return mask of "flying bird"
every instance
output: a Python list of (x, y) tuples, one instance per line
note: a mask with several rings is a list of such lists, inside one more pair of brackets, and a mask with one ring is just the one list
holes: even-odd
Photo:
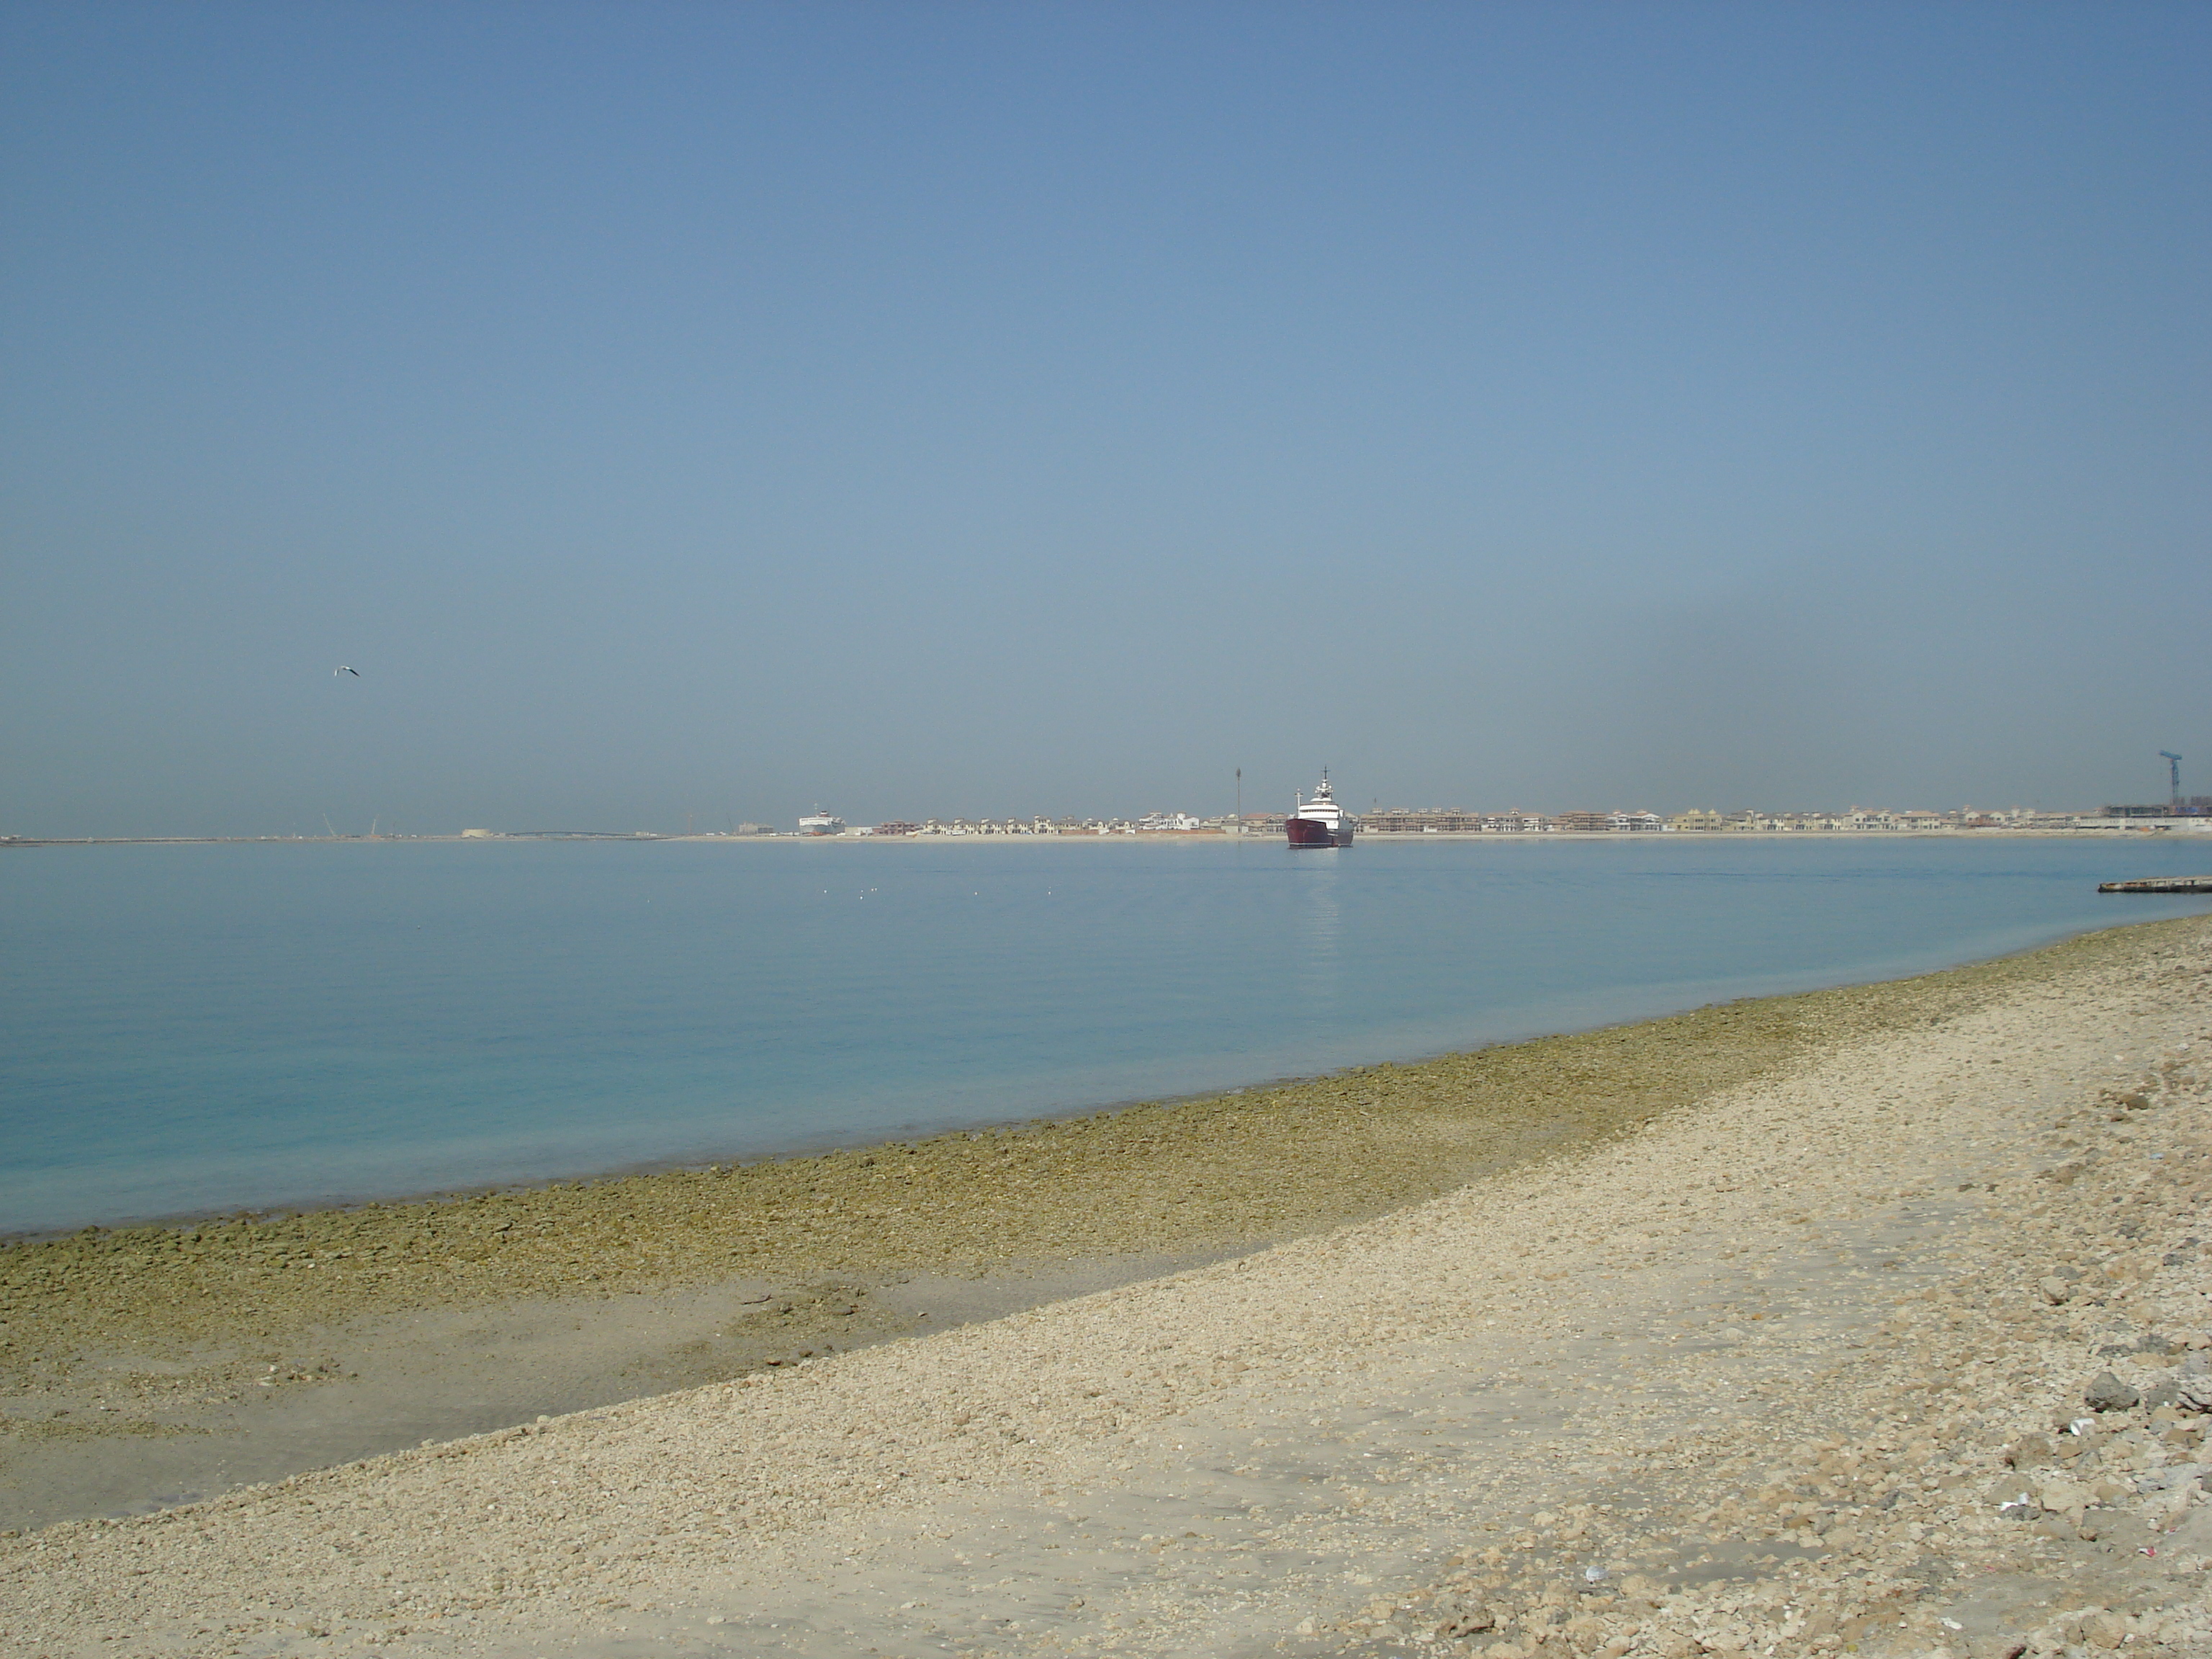
[(351, 675), (356, 678), (360, 678), (359, 672), (349, 665), (342, 665), (333, 670), (333, 678), (341, 675)]

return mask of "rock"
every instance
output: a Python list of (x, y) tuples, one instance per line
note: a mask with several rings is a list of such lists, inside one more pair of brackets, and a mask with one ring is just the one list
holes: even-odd
[(2100, 1374), (2091, 1383), (2083, 1394), (2084, 1403), (2093, 1410), (2100, 1413), (2132, 1409), (2140, 1403), (2142, 1397), (2138, 1390), (2108, 1371)]
[(2145, 1472), (2135, 1478), (2135, 1486), (2139, 1492), (2148, 1493), (2188, 1487), (2201, 1483), (2208, 1466), (2197, 1463), (2172, 1463)]
[(1444, 1616), (1437, 1633), (1442, 1638), (1462, 1638), (1496, 1629), (1497, 1618), (1491, 1609), (1478, 1604), (1467, 1604), (1452, 1598), (1455, 1604), (1447, 1608), (1440, 1599), (1438, 1611)]
[(2111, 1612), (2100, 1612), (2084, 1622), (2082, 1635), (2087, 1644), (2097, 1648), (2112, 1650), (2120, 1647), (2128, 1635), (2126, 1621), (2123, 1616)]
[(2197, 1376), (2183, 1377), (2174, 1383), (2172, 1404), (2182, 1409), (2197, 1413), (2212, 1412), (2212, 1377)]
[(2192, 1504), (2196, 1500), (2196, 1488), (2180, 1486), (2169, 1494), (2153, 1497), (2146, 1505), (2145, 1521), (2156, 1532), (2170, 1532), (2188, 1522)]
[(2042, 1481), (2034, 1494), (2038, 1506), (2046, 1513), (2078, 1515), (2090, 1505), (2094, 1495), (2087, 1486), (2063, 1476), (2055, 1476)]
[(2057, 1460), (2057, 1448), (2049, 1436), (2031, 1432), (2006, 1450), (2004, 1461), (2015, 1469), (2030, 1469), (2049, 1466)]

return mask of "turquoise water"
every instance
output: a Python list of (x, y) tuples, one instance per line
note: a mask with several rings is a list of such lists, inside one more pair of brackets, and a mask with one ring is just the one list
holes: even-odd
[(2206, 900), (2100, 896), (2099, 879), (2212, 871), (2212, 841), (1726, 841), (1670, 837), (1386, 843), (1296, 855), (1275, 846), (1097, 842), (286, 844), (25, 848), (0, 859), (0, 1231), (365, 1197), (766, 1153), (1208, 1090), (1651, 1015), (1723, 999), (1890, 977), (2026, 948), (2110, 922), (2205, 912)]

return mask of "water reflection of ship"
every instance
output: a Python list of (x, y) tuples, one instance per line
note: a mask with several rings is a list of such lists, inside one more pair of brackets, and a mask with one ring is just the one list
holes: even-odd
[(1334, 860), (1315, 860), (1298, 863), (1301, 902), (1298, 908), (1294, 983), (1297, 1004), (1306, 1016), (1328, 1018), (1335, 1012), (1343, 988), (1340, 947), (1341, 921), (1337, 884), (1349, 867)]
[(1289, 845), (1293, 848), (1340, 848), (1351, 846), (1355, 830), (1354, 823), (1334, 800), (1328, 771), (1324, 769), (1315, 796), (1311, 800), (1297, 799), (1285, 825)]

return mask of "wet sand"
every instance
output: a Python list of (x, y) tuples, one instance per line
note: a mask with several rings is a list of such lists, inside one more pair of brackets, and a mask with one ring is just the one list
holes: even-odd
[[(9, 1267), (9, 1337), (25, 1309), (82, 1308), (14, 1362), (43, 1399), (89, 1386), (101, 1343), (173, 1356), (337, 1324), (341, 1282), (386, 1301), (358, 1318), (505, 1318), (597, 1270), (603, 1305), (768, 1284), (773, 1309), (823, 1273), (872, 1274), (871, 1295), (951, 1297), (972, 1273), (1069, 1270), (1155, 1250), (1243, 1250), (1232, 1259), (951, 1331), (317, 1474), (123, 1524), (66, 1524), (0, 1545), (0, 1631), (34, 1652), (1373, 1652), (1418, 1644), (1527, 1653), (1832, 1652), (1957, 1650), (2133, 1596), (2135, 1650), (2185, 1652), (2210, 1536), (2184, 1468), (2196, 1419), (2148, 1406), (2103, 1416), (2109, 1461), (2032, 1480), (2002, 1460), (2078, 1403), (2096, 1364), (2146, 1394), (2211, 1344), (2202, 1259), (2185, 1241), (2211, 1194), (2202, 1054), (2212, 1033), (2212, 927), (2192, 921), (2115, 931), (2002, 963), (1072, 1124), (763, 1167), (292, 1221), (278, 1242), (355, 1267), (276, 1267), (262, 1230), (218, 1230), (172, 1263), (143, 1231), (44, 1244)], [(533, 1214), (568, 1223), (519, 1255), (498, 1224)], [(2029, 1521), (2000, 1516), (1993, 1490), (2030, 1483)], [(2128, 1527), (2169, 1543), (2161, 1559), (2112, 1546)], [(422, 1268), (383, 1266), (404, 1240)]]

